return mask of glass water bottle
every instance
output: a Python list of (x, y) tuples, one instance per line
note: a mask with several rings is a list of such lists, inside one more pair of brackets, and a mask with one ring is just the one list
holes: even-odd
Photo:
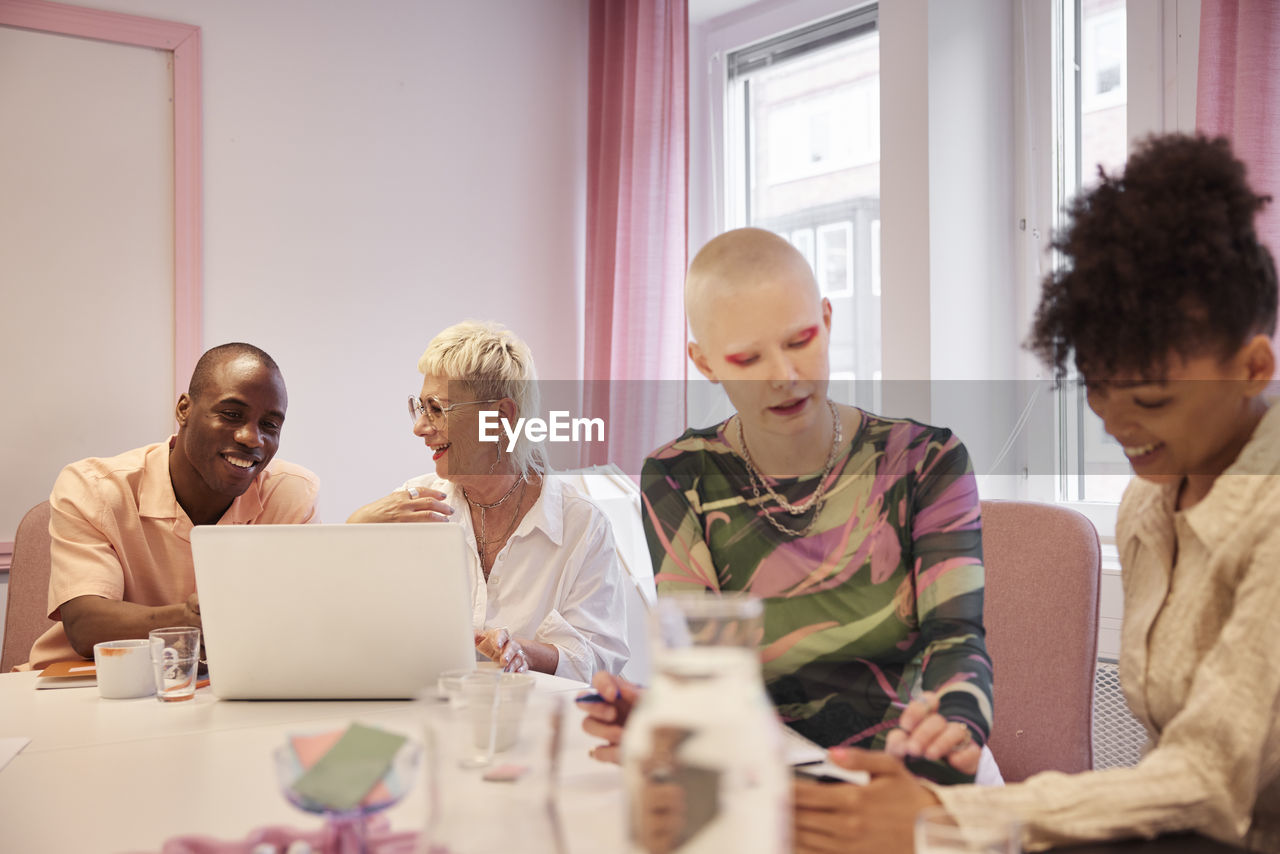
[(739, 595), (681, 595), (660, 597), (653, 616), (653, 682), (629, 717), (622, 744), (627, 794), (630, 847), (632, 852), (678, 852), (682, 854), (719, 854), (723, 852), (789, 852), (791, 779), (785, 760), (780, 725), (763, 686), (758, 648), (762, 632), (762, 601)]

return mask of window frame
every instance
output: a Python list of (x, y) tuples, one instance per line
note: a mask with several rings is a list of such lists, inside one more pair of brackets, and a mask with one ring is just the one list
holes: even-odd
[[(1029, 71), (1023, 89), (1025, 124), (1018, 142), (1020, 181), (1029, 189), (1026, 230), (1036, 235), (1024, 244), (1024, 257), (1019, 268), (1027, 273), (1022, 289), (1030, 306), (1038, 303), (1041, 280), (1049, 268), (1048, 237), (1067, 224), (1062, 209), (1054, 207), (1054, 199), (1067, 198), (1067, 187), (1078, 186), (1079, 174), (1071, 175), (1057, 152), (1075, 144), (1078, 130), (1071, 117), (1059, 122), (1069, 93), (1064, 90), (1069, 83), (1056, 70), (1068, 67), (1057, 22), (1064, 21), (1066, 4), (1078, 6), (1079, 0), (1053, 0), (1053, 4), (1022, 4), (1024, 41), (1021, 47), (1023, 66)], [(1126, 7), (1126, 110), (1128, 146), (1152, 133), (1194, 131), (1200, 0), (1182, 0), (1158, 4), (1128, 0)], [(1070, 381), (1054, 396), (1058, 471), (1054, 478), (1031, 479), (1026, 486), (1027, 498), (1059, 504), (1081, 512), (1095, 525), (1103, 542), (1104, 566), (1119, 567), (1115, 547), (1115, 528), (1118, 502), (1081, 499), (1084, 474), (1079, 458), (1081, 409), (1085, 405), (1081, 386)], [(1046, 183), (1043, 163), (1035, 164), (1032, 151), (1052, 151)], [(1042, 369), (1033, 376), (1048, 380), (1048, 369)], [(1044, 45), (1048, 40), (1050, 52), (1032, 48), (1034, 44)], [(1036, 187), (1052, 186), (1051, 192), (1036, 193)], [(1049, 231), (1039, 227), (1037, 223), (1051, 223)], [(1047, 91), (1048, 97), (1035, 97), (1037, 91)]]
[[(1056, 225), (1051, 188), (1059, 177), (1048, 153), (1054, 145), (1053, 113), (1063, 93), (1054, 91), (1054, 56), (1043, 45), (1053, 45), (1052, 20), (1063, 1), (1019, 0), (1011, 5), (1014, 77), (1008, 94), (1013, 121), (1014, 191), (1018, 239), (1012, 261), (1020, 332), (1025, 334), (1048, 266), (1047, 245)], [(690, 248), (697, 248), (726, 227), (725, 173), (720, 169), (730, 111), (725, 110), (726, 74), (724, 58), (728, 52), (865, 4), (836, 0), (762, 0), (742, 9), (691, 26)], [(1155, 131), (1193, 130), (1200, 0), (1170, 0), (1158, 3), (1129, 0), (1126, 29), (1127, 124), (1130, 141)], [(927, 75), (918, 66), (928, 11), (884, 3), (878, 10), (881, 45), (881, 104), (895, 107), (882, 113), (882, 134), (895, 135), (911, 130), (909, 156), (917, 158)], [(879, 250), (898, 286), (884, 289), (881, 317), (888, 335), (893, 336), (892, 325), (903, 320), (905, 310), (930, 297), (928, 275), (920, 275), (918, 252), (904, 262), (900, 233)], [(1001, 495), (1057, 503), (1078, 509), (1093, 521), (1108, 548), (1114, 541), (1116, 503), (1066, 501), (1058, 473), (1015, 477)], [(882, 156), (882, 199), (893, 180), (892, 216), (924, 217), (920, 184), (902, 184), (903, 152), (883, 151)], [(884, 374), (898, 379), (929, 375), (929, 346), (905, 351), (885, 340)], [(1049, 371), (1021, 350), (1005, 376), (1024, 381), (1051, 383)]]

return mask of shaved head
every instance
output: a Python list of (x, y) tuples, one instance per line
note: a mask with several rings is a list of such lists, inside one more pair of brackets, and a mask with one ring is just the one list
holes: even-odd
[(726, 298), (740, 298), (744, 292), (766, 283), (786, 281), (793, 287), (809, 293), (797, 292), (797, 296), (812, 296), (815, 303), (821, 298), (811, 269), (802, 255), (786, 240), (770, 231), (757, 228), (741, 228), (724, 233), (711, 240), (697, 253), (690, 266), (685, 285), (685, 307), (694, 340), (703, 341), (707, 322), (718, 310), (717, 306)]
[(269, 371), (279, 375), (279, 367), (273, 358), (263, 350), (253, 345), (241, 342), (233, 342), (214, 347), (204, 353), (197, 362), (189, 383), (188, 395), (194, 399), (200, 397), (213, 382), (215, 373), (223, 364), (241, 359), (247, 359), (255, 362)]

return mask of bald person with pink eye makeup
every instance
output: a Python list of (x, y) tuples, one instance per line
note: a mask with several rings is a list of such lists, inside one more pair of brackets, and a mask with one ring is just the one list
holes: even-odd
[[(978, 493), (967, 451), (951, 431), (904, 419), (885, 418), (829, 399), (831, 306), (821, 295), (809, 265), (794, 247), (772, 232), (747, 227), (712, 239), (692, 260), (684, 293), (692, 336), (688, 355), (705, 378), (722, 385), (736, 413), (723, 423), (687, 431), (647, 457), (642, 476), (644, 522), (659, 591), (741, 591), (764, 600), (764, 634), (760, 649), (765, 687), (784, 722), (824, 748), (857, 745), (905, 756), (920, 773), (943, 781), (973, 780), (982, 765), (985, 779), (999, 779), (985, 745), (991, 727), (991, 669), (982, 617), (984, 575)], [(607, 701), (585, 704), (587, 731), (605, 738), (595, 755), (615, 759), (628, 702), (636, 697), (634, 686), (601, 674), (595, 684)]]

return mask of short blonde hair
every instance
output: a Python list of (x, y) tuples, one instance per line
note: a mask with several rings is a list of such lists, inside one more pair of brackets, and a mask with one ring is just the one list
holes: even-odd
[[(532, 353), (528, 345), (506, 327), (496, 322), (465, 321), (447, 328), (434, 337), (417, 362), (419, 373), (433, 375), (464, 384), (480, 400), (509, 398), (516, 404), (516, 417), (534, 417), (540, 414), (540, 398)], [(531, 474), (544, 472), (547, 468), (545, 451), (540, 445), (530, 442), (522, 431), (517, 435), (512, 460), (521, 476), (527, 479)]]

